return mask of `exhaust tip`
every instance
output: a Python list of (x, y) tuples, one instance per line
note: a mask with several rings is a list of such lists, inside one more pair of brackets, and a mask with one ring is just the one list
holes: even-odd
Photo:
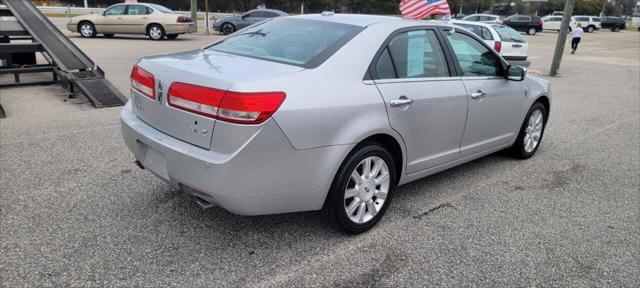
[(204, 210), (206, 210), (215, 207), (216, 205), (201, 198), (194, 195), (196, 203)]

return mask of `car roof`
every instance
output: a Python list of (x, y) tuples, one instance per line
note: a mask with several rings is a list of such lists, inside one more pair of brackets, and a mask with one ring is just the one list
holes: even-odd
[(465, 17), (474, 16), (486, 16), (497, 17), (501, 17), (498, 15), (492, 14), (488, 14), (478, 13), (477, 14), (473, 14), (465, 16)]
[(439, 26), (444, 26), (451, 27), (451, 23), (445, 21), (431, 20), (419, 20), (407, 19), (395, 16), (368, 15), (364, 14), (329, 14), (308, 14), (295, 16), (291, 16), (291, 18), (299, 19), (303, 19), (324, 21), (365, 27), (377, 24), (395, 23), (398, 24), (404, 23), (408, 26), (428, 25)]
[(289, 15), (285, 12), (280, 10), (272, 9), (254, 9), (247, 12), (259, 11), (263, 11), (272, 12), (284, 15)]
[(473, 25), (487, 27), (491, 27), (492, 24), (495, 24), (493, 23), (488, 23), (472, 21), (458, 20), (452, 20), (452, 22), (454, 25), (456, 24)]

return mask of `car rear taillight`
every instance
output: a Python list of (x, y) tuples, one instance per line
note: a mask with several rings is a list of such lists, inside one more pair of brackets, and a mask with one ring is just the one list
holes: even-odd
[(495, 41), (494, 48), (494, 49), (496, 52), (500, 52), (501, 50), (501, 46), (502, 46), (500, 41)]
[(137, 66), (133, 67), (131, 74), (131, 84), (133, 89), (146, 96), (150, 98), (155, 100), (155, 80), (154, 76), (150, 73)]
[(179, 16), (177, 19), (177, 23), (188, 23), (192, 22), (192, 19), (190, 17), (184, 16)]
[(227, 92), (221, 90), (181, 83), (175, 83), (170, 86), (168, 97), (168, 102), (170, 106), (197, 114), (229, 122), (243, 124), (258, 124), (262, 123), (271, 117), (277, 111), (287, 95), (283, 92), (274, 92), (242, 93), (229, 91)]

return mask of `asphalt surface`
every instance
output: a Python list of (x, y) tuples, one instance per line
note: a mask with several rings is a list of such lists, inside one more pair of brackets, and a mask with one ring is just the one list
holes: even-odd
[[(617, 33), (604, 31), (585, 35), (577, 55), (565, 54), (560, 77), (552, 78), (553, 98), (550, 122), (538, 155), (524, 162), (499, 155), (486, 157), (399, 188), (387, 215), (375, 229), (360, 236), (345, 236), (335, 231), (321, 212), (251, 217), (236, 216), (218, 208), (203, 211), (190, 198), (132, 164), (133, 158), (120, 137), (119, 108), (94, 109), (81, 98), (65, 101), (64, 90), (58, 86), (0, 89), (0, 100), (9, 117), (0, 121), (0, 274), (3, 287), (87, 286), (100, 287), (154, 287), (177, 286), (200, 287), (406, 287), (429, 286), (458, 287), (640, 287), (640, 33), (628, 31)], [(125, 93), (129, 88), (129, 72), (137, 57), (200, 47), (220, 36), (188, 35), (176, 41), (151, 42), (141, 37), (82, 39), (72, 35), (75, 42), (106, 71), (108, 78)], [(547, 74), (557, 33), (544, 33), (530, 37), (531, 74)]]

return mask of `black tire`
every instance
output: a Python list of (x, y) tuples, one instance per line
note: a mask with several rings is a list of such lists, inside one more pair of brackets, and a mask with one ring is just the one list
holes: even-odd
[(538, 32), (537, 31), (535, 27), (531, 27), (525, 32), (529, 35), (534, 35)]
[(174, 40), (178, 38), (179, 34), (170, 34), (166, 36), (168, 38), (166, 39), (173, 40)]
[(587, 27), (587, 32), (589, 33), (593, 33), (595, 30), (595, 26), (591, 25)]
[(114, 34), (104, 34), (102, 35), (106, 38), (113, 38), (114, 36)]
[(88, 38), (92, 38), (96, 37), (97, 33), (95, 27), (91, 22), (87, 21), (83, 21), (78, 24), (78, 32), (80, 33), (81, 37)]
[[(516, 158), (523, 159), (528, 159), (535, 155), (542, 142), (544, 134), (546, 127), (548, 116), (548, 112), (544, 105), (540, 102), (535, 102), (529, 110), (523, 122), (516, 141), (512, 147), (508, 149), (511, 155)], [(532, 151), (528, 152), (525, 149), (525, 141), (526, 131), (530, 117), (537, 110), (542, 111), (542, 118), (544, 121), (538, 143)]]
[[(348, 155), (338, 171), (334, 179), (327, 197), (325, 205), (327, 211), (334, 224), (342, 231), (349, 234), (357, 234), (362, 233), (370, 229), (376, 225), (384, 215), (392, 200), (396, 181), (396, 170), (395, 163), (391, 154), (380, 144), (373, 142), (362, 144)], [(361, 224), (350, 220), (345, 209), (345, 192), (350, 182), (352, 172), (358, 168), (360, 163), (365, 159), (373, 156), (378, 157), (384, 161), (388, 168), (390, 180), (388, 191), (383, 204), (373, 218)]]
[(147, 34), (151, 40), (157, 41), (165, 39), (166, 35), (164, 28), (161, 25), (157, 24), (152, 24), (147, 27)]
[(221, 34), (228, 35), (234, 33), (236, 30), (236, 26), (231, 23), (223, 23), (221, 26), (220, 31), (223, 33)]

